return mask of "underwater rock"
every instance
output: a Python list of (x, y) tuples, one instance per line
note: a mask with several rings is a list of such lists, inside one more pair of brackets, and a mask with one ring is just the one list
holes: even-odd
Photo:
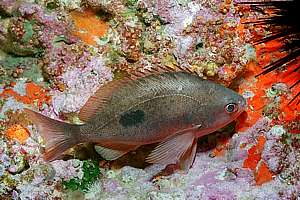
[(103, 187), (102, 183), (99, 181), (97, 181), (91, 185), (87, 193), (85, 193), (84, 198), (87, 200), (101, 199), (100, 198), (102, 193)]
[(85, 43), (94, 46), (105, 44), (105, 35), (107, 32), (108, 27), (107, 22), (103, 19), (105, 19), (105, 13), (104, 15), (103, 13), (104, 17), (100, 17), (100, 12), (102, 15), (101, 11), (97, 11), (90, 8), (87, 8), (82, 11), (72, 11), (70, 14), (71, 18), (74, 23), (74, 30), (72, 31), (75, 36), (76, 36)]
[(47, 58), (51, 61), (45, 69), (45, 70), (50, 76), (51, 79), (58, 90), (52, 91), (52, 103), (55, 113), (63, 112), (65, 113), (76, 112), (80, 109), (91, 95), (101, 86), (108, 81), (112, 80), (113, 76), (110, 69), (105, 66), (102, 56), (97, 53), (93, 53), (93, 49), (88, 50), (82, 46), (70, 46), (64, 47), (64, 46), (56, 51), (52, 51)]
[(33, 28), (35, 22), (26, 20), (23, 18), (20, 18), (16, 19), (10, 19), (7, 25), (6, 26), (6, 30), (2, 31), (1, 39), (0, 42), (2, 50), (8, 53), (10, 53), (21, 56), (30, 56), (35, 54), (38, 53), (39, 49), (40, 43), (36, 40), (33, 38), (37, 36), (35, 34), (34, 36), (34, 32)]
[(125, 55), (125, 58), (130, 62), (135, 62), (139, 60), (141, 56), (140, 53), (140, 44), (139, 40), (141, 36), (141, 28), (137, 26), (133, 27), (125, 25), (126, 26), (122, 27), (123, 31), (121, 33), (121, 45), (122, 43), (121, 49), (122, 53), (126, 54)]
[(18, 102), (12, 97), (8, 98), (7, 98), (5, 102), (3, 104), (1, 108), (0, 115), (0, 119), (3, 120), (6, 118), (5, 115), (6, 112), (9, 111), (16, 111), (21, 109), (25, 106), (23, 104)]
[[(172, 52), (179, 62), (181, 66), (189, 67), (203, 75), (212, 77), (216, 76), (218, 81), (227, 84), (233, 79), (242, 71), (245, 64), (250, 58), (245, 50), (248, 44), (240, 38), (238, 27), (239, 16), (231, 4), (225, 5), (232, 8), (225, 13), (220, 12), (220, 10), (215, 8), (218, 4), (213, 5), (208, 3), (198, 4), (194, 2), (178, 3), (175, 1), (157, 1), (157, 4), (153, 1), (141, 1), (141, 6), (149, 12), (159, 16), (159, 18), (164, 22), (164, 33), (174, 40), (175, 47)], [(217, 67), (212, 71), (207, 68), (207, 63), (213, 63)], [(232, 46), (234, 40), (236, 45)]]
[(121, 14), (125, 12), (126, 8), (125, 3), (121, 0), (112, 0), (108, 1), (104, 0), (84, 0), (84, 2), (88, 5), (93, 8), (100, 9), (101, 9), (113, 15), (119, 19), (122, 20)]
[[(25, 82), (29, 80), (31, 80), (37, 83), (41, 83), (44, 79), (42, 75), (42, 71), (40, 68), (38, 58), (28, 57), (18, 57), (11, 55), (7, 55), (2, 59), (0, 59), (0, 67), (1, 65), (3, 71), (3, 75), (1, 77), (1, 83), (6, 86), (13, 82), (16, 82), (17, 87), (22, 84), (19, 83), (21, 82)], [(19, 81), (15, 80), (17, 79), (21, 80)]]
[[(164, 1), (134, 0), (127, 1), (117, 0), (110, 1), (102, 0), (57, 0), (27, 1), (1, 0), (0, 5), (0, 98), (0, 199), (171, 199), (186, 200), (236, 199), (287, 200), (300, 198), (300, 170), (299, 166), (300, 152), (299, 135), (291, 134), (291, 130), (299, 130), (297, 118), (287, 126), (286, 122), (298, 113), (285, 105), (284, 112), (280, 112), (279, 103), (289, 98), (292, 92), (288, 88), (289, 84), (274, 83), (275, 79), (283, 80), (277, 74), (268, 78), (254, 79), (258, 67), (278, 55), (265, 55), (264, 48), (255, 48), (248, 42), (252, 34), (262, 34), (260, 29), (249, 30), (242, 17), (249, 14), (246, 10), (242, 10), (231, 1), (208, 0), (204, 1), (176, 0)], [(179, 66), (188, 68), (205, 78), (209, 78), (228, 86), (232, 84), (247, 100), (249, 105), (247, 122), (238, 125), (243, 128), (232, 128), (233, 137), (225, 141), (218, 141), (213, 146), (210, 138), (200, 144), (193, 167), (186, 173), (176, 171), (168, 176), (157, 175), (167, 166), (159, 165), (149, 165), (142, 163), (151, 146), (131, 153), (114, 163), (105, 162), (97, 155), (91, 154), (84, 145), (73, 148), (64, 159), (73, 158), (68, 160), (59, 160), (46, 164), (42, 157), (44, 143), (35, 126), (25, 119), (21, 109), (30, 107), (54, 119), (66, 120), (73, 123), (80, 123), (73, 112), (78, 112), (90, 96), (107, 82), (125, 76), (129, 71), (153, 69), (161, 66), (175, 67)], [(250, 71), (244, 79), (235, 82), (246, 69)], [(89, 23), (96, 23), (95, 27), (105, 27), (105, 30), (93, 30)], [(80, 148), (85, 157), (76, 156)], [(227, 134), (223, 129), (218, 135)], [(85, 17), (90, 19), (80, 24)], [(262, 109), (262, 105), (267, 105), (268, 109)], [(266, 48), (273, 48), (270, 43)], [(87, 144), (92, 148), (94, 144)], [(79, 157), (85, 160), (74, 159)]]
[(264, 152), (262, 153), (262, 157), (266, 162), (270, 169), (273, 173), (278, 174), (281, 170), (281, 160), (280, 156), (283, 156), (282, 152), (284, 152), (284, 147), (280, 142), (272, 140), (266, 142)]
[(16, 124), (10, 127), (6, 130), (6, 135), (9, 139), (13, 139), (17, 141), (22, 144), (24, 144), (29, 137), (30, 135), (29, 131), (25, 128), (18, 124)]
[(2, 0), (0, 3), (0, 16), (4, 15), (5, 16), (9, 16), (13, 15), (13, 13), (19, 5), (19, 4), (20, 3), (15, 0)]
[(76, 9), (80, 9), (80, 6), (82, 2), (82, 0), (41, 0), (37, 2), (35, 2), (39, 4), (40, 5), (42, 5), (48, 9), (51, 10), (64, 10), (71, 11)]
[(82, 167), (83, 163), (81, 161), (77, 160), (72, 160), (64, 161), (56, 160), (58, 161), (53, 161), (51, 164), (55, 172), (55, 177), (58, 178), (65, 180), (63, 181), (68, 181), (73, 178), (77, 178), (81, 179), (83, 178), (83, 174)]
[(12, 17), (3, 19), (0, 22), (3, 28), (0, 32), (0, 39), (1, 49), (6, 52), (20, 56), (30, 56), (42, 53), (47, 46), (47, 48), (51, 47), (57, 38), (57, 37), (65, 36), (65, 41), (70, 42), (72, 41), (71, 37), (69, 33), (71, 26), (63, 16), (59, 16), (54, 13), (53, 12), (49, 14), (45, 12), (43, 8), (35, 4), (25, 3), (18, 3), (13, 13)]

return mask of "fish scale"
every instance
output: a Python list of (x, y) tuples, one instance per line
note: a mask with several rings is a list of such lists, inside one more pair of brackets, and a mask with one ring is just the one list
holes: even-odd
[[(194, 83), (185, 77), (190, 75), (183, 73), (181, 74), (177, 74), (178, 78), (172, 74), (168, 74), (169, 77), (163, 77), (164, 82), (161, 81), (161, 79), (154, 77), (150, 77), (135, 84), (134, 83), (130, 83), (123, 88), (116, 92), (111, 98), (111, 99), (107, 105), (90, 123), (93, 124), (98, 124), (98, 126), (111, 124), (113, 128), (118, 125), (118, 123), (112, 124), (111, 119), (121, 115), (121, 113), (125, 112), (131, 108), (146, 101), (151, 101), (155, 96), (159, 96), (174, 95), (173, 100), (176, 100), (176, 94), (178, 94), (178, 82), (181, 86), (183, 85), (187, 89), (190, 89), (197, 86), (196, 84), (192, 85)], [(155, 113), (162, 108), (167, 108), (172, 110), (176, 110), (170, 107), (170, 106), (174, 105), (169, 101), (163, 101), (164, 98), (160, 98), (161, 102), (157, 102), (161, 108), (156, 108)], [(185, 90), (187, 91), (181, 91), (181, 95), (184, 95), (184, 92), (189, 96), (193, 95), (190, 90)], [(157, 87), (152, 86), (154, 81), (159, 81), (161, 82), (161, 87), (155, 86)], [(184, 79), (177, 82), (177, 85), (173, 79), (177, 79), (179, 78)], [(194, 82), (199, 83), (200, 78), (196, 78), (198, 79), (194, 79)], [(177, 111), (178, 106), (175, 105)], [(93, 134), (101, 134), (96, 132)], [(168, 114), (170, 116), (172, 115)]]
[[(185, 111), (192, 111), (195, 104), (195, 101), (188, 99), (180, 103), (178, 96), (168, 96), (163, 98), (156, 98), (138, 106), (133, 109), (138, 110), (142, 110), (145, 114), (145, 120), (141, 123), (135, 124), (131, 126), (126, 127), (119, 123), (120, 119), (120, 116), (104, 127), (101, 132), (106, 133), (104, 137), (103, 133), (101, 139), (106, 136), (110, 141), (111, 139), (110, 135), (114, 132), (120, 132), (125, 133), (121, 136), (125, 137), (121, 140), (130, 140), (132, 144), (134, 141), (135, 143), (142, 142), (146, 144), (150, 143), (157, 142), (161, 139), (161, 134), (165, 134), (170, 135), (170, 133), (163, 133), (165, 127), (171, 127), (178, 130), (188, 127), (191, 123), (190, 121), (189, 123), (182, 117)], [(170, 103), (170, 99), (176, 99), (175, 103)], [(160, 112), (156, 112), (159, 110)]]

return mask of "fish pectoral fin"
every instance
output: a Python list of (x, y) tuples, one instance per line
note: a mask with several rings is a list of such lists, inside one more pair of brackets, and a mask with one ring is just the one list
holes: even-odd
[(96, 145), (94, 146), (96, 147), (94, 147), (97, 153), (101, 155), (104, 159), (109, 161), (118, 159), (119, 158), (129, 152), (130, 151), (124, 151), (111, 149), (104, 147)]
[(185, 157), (185, 153), (193, 146), (194, 142), (196, 139), (194, 133), (190, 132), (182, 134), (179, 135), (177, 134), (160, 143), (148, 156), (145, 161), (149, 163), (170, 164), (174, 164), (178, 162), (179, 162), (181, 157)]
[(193, 164), (194, 163), (197, 147), (197, 139), (194, 139), (193, 143), (184, 154), (180, 157), (179, 164), (179, 168), (182, 170), (187, 172)]

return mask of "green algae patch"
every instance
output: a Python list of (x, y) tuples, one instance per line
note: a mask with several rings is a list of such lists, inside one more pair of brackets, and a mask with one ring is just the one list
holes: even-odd
[(35, 23), (35, 21), (33, 20), (29, 21), (27, 19), (24, 23), (24, 27), (25, 33), (22, 39), (22, 42), (26, 42), (25, 43), (29, 42), (29, 41), (32, 37), (34, 33), (33, 26)]
[[(40, 55), (44, 50), (37, 37), (38, 36), (36, 32), (37, 22), (37, 21), (33, 19), (31, 20), (24, 20), (24, 22), (19, 22), (16, 24), (13, 23), (13, 20), (7, 20), (7, 22), (1, 24), (3, 27), (3, 32), (2, 34), (3, 36), (0, 41), (1, 49), (2, 50), (7, 53), (19, 56), (29, 56)], [(22, 35), (18, 34), (18, 32), (11, 29), (15, 26), (18, 26), (22, 31)]]
[(121, 62), (122, 60), (121, 58), (125, 56), (126, 55), (123, 55), (121, 51), (117, 50), (118, 49), (112, 46), (114, 45), (109, 45), (109, 50), (107, 54), (106, 65), (108, 66), (112, 66), (117, 64)]
[(10, 55), (8, 56), (2, 60), (0, 60), (0, 65), (4, 72), (2, 76), (1, 77), (1, 82), (4, 83), (8, 83), (11, 81), (15, 81), (16, 78), (20, 78), (23, 77), (38, 83), (39, 82), (43, 81), (43, 77), (42, 72), (38, 64), (38, 58), (30, 57), (22, 57), (12, 56)]
[(138, 12), (136, 8), (135, 10), (135, 7), (129, 7), (131, 8), (127, 8), (124, 12), (120, 13), (123, 18), (129, 21), (136, 22), (138, 21), (137, 12)]
[(87, 192), (88, 191), (90, 186), (99, 178), (100, 173), (100, 169), (98, 165), (98, 162), (96, 161), (86, 160), (88, 161), (83, 161), (83, 165), (82, 168), (83, 172), (83, 176), (82, 179), (77, 178), (73, 178), (67, 181), (63, 181), (62, 183), (65, 188), (73, 191), (78, 190), (83, 192)]
[(137, 4), (138, 0), (127, 0), (127, 2), (126, 3), (130, 6), (135, 6)]
[(60, 6), (58, 2), (55, 1), (51, 1), (46, 3), (46, 8), (50, 10), (55, 10), (56, 9), (60, 7), (58, 6)]
[(53, 45), (55, 45), (62, 42), (68, 44), (69, 42), (69, 40), (63, 35), (58, 35), (60, 36), (56, 36), (53, 40)]

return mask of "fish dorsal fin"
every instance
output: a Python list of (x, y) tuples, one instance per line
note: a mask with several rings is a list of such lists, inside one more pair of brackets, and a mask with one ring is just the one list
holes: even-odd
[(120, 80), (114, 80), (110, 82), (109, 82), (100, 88), (92, 95), (81, 109), (79, 113), (79, 117), (82, 121), (86, 122), (93, 118), (103, 107), (105, 107), (109, 101), (113, 93), (117, 90), (123, 85), (131, 81), (131, 79), (126, 77)]
[(176, 164), (189, 148), (193, 145), (193, 141), (195, 140), (195, 134), (191, 132), (173, 136), (165, 141), (161, 143), (150, 153), (146, 159), (146, 162), (150, 163), (169, 164)]
[(130, 71), (131, 78), (134, 79), (145, 77), (154, 74), (160, 74), (166, 72), (184, 72), (193, 74), (199, 76), (196, 71), (193, 71), (189, 68), (182, 67), (180, 66), (176, 66), (173, 68), (169, 66), (158, 66), (160, 67), (144, 68), (140, 68), (136, 70), (132, 71)]

